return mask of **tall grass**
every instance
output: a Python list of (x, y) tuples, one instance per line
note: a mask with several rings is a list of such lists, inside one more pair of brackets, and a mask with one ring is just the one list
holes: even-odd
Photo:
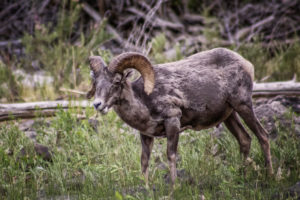
[(20, 85), (18, 77), (15, 76), (12, 72), (11, 66), (5, 66), (5, 65), (1, 60), (0, 62), (0, 101), (13, 101), (18, 100), (19, 95), (20, 97), (21, 89), (21, 85)]
[(300, 44), (296, 43), (289, 45), (278, 45), (277, 48), (269, 49), (263, 47), (261, 42), (258, 41), (253, 43), (241, 46), (238, 50), (239, 53), (252, 62), (255, 68), (255, 76), (257, 80), (259, 80), (265, 77), (269, 76), (268, 81), (278, 81), (291, 80), (296, 74), (298, 82), (300, 75)]
[(25, 47), (25, 54), (27, 55), (23, 60), (23, 68), (32, 68), (31, 65), (32, 61), (38, 61), (38, 66), (51, 74), (54, 78), (54, 85), (57, 90), (63, 85), (68, 87), (75, 88), (82, 82), (82, 74), (87, 70), (83, 69), (87, 64), (87, 59), (91, 52), (97, 50), (100, 44), (110, 38), (110, 36), (105, 30), (105, 21), (101, 24), (90, 28), (90, 32), (85, 34), (81, 31), (79, 36), (78, 34), (78, 30), (83, 28), (77, 25), (83, 26), (82, 24), (78, 23), (80, 15), (79, 15), (81, 8), (79, 4), (75, 1), (72, 1), (69, 9), (62, 8), (59, 14), (57, 25), (47, 26), (40, 24), (36, 24), (34, 35), (25, 34), (22, 42)]
[[(172, 196), (168, 181), (167, 159), (165, 155), (166, 149), (166, 139), (156, 139), (150, 163), (150, 189), (145, 188), (140, 168), (140, 156), (141, 148), (139, 136), (130, 128), (124, 125), (113, 111), (104, 117), (98, 117), (99, 124), (96, 132), (87, 119), (79, 120), (75, 116), (83, 111), (74, 110), (66, 111), (60, 110), (53, 119), (41, 119), (36, 121), (33, 127), (37, 132), (37, 142), (50, 147), (53, 153), (53, 161), (49, 162), (36, 155), (33, 149), (33, 142), (24, 135), (13, 122), (0, 125), (0, 199), (8, 199), (65, 198), (69, 196), (76, 199), (159, 199), (171, 196), (177, 199), (198, 199), (202, 194), (207, 199), (271, 199), (275, 196), (285, 200), (285, 189), (294, 184), (300, 177), (300, 140), (289, 134), (287, 130), (279, 128), (280, 137), (275, 141), (271, 141), (271, 148), (275, 173), (276, 175), (280, 167), (281, 174), (271, 178), (265, 177), (264, 160), (258, 142), (253, 136), (251, 155), (255, 164), (248, 166), (245, 174), (242, 160), (237, 142), (229, 132), (225, 131), (223, 136), (219, 138), (212, 135), (210, 130), (197, 132), (189, 131), (181, 135), (179, 145), (179, 156), (177, 165), (180, 172), (179, 179), (175, 190)], [(92, 116), (94, 111), (89, 109), (85, 111), (88, 117)], [(20, 153), (22, 148), (26, 148), (26, 155)]]
[[(89, 79), (88, 56), (92, 53), (98, 52), (100, 45), (112, 37), (105, 30), (106, 24), (105, 18), (100, 25), (84, 24), (81, 19), (82, 15), (82, 8), (80, 2), (76, 1), (62, 1), (60, 9), (58, 13), (57, 22), (53, 22), (46, 24), (42, 24), (36, 21), (33, 34), (25, 33), (22, 39), (22, 44), (24, 48), (25, 56), (17, 57), (13, 57), (11, 63), (4, 64), (0, 62), (0, 97), (7, 97), (1, 101), (6, 102), (27, 99), (30, 95), (32, 100), (39, 100), (46, 99), (50, 97), (57, 98), (62, 95), (59, 90), (61, 87), (85, 90), (89, 88)], [(30, 88), (21, 84), (22, 76), (16, 76), (13, 72), (14, 69), (21, 69), (30, 74), (42, 71), (54, 78), (53, 83), (37, 84), (34, 88)]]

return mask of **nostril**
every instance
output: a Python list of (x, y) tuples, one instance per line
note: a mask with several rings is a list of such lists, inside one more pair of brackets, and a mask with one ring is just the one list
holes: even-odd
[(94, 106), (96, 110), (101, 104), (101, 102), (97, 102), (99, 103), (94, 103)]

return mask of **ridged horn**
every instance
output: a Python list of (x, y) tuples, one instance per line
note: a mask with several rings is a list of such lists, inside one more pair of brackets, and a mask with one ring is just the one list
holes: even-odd
[(144, 81), (144, 91), (149, 95), (153, 90), (155, 83), (155, 77), (153, 68), (151, 62), (143, 55), (139, 53), (133, 52), (126, 52), (128, 53), (123, 53), (113, 59), (113, 60), (108, 66), (108, 70), (113, 73), (120, 73), (122, 74), (125, 69), (131, 68), (135, 69), (140, 72), (141, 75)]

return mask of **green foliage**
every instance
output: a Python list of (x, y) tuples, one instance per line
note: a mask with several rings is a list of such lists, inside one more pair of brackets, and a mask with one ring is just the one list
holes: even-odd
[(152, 46), (152, 52), (151, 54), (154, 59), (156, 63), (162, 63), (167, 62), (167, 60), (164, 55), (163, 53), (165, 49), (166, 42), (166, 38), (164, 34), (160, 34), (153, 38), (151, 42)]
[(261, 46), (261, 44), (257, 42), (258, 43), (249, 44), (248, 46), (246, 45), (242, 45), (238, 50), (238, 51), (241, 55), (247, 59), (254, 65), (255, 73), (255, 79), (259, 80), (268, 75), (272, 69), (267, 68), (265, 64), (268, 62), (269, 58), (269, 54), (267, 50)]
[(106, 65), (111, 62), (111, 61), (113, 58), (113, 56), (111, 52), (107, 50), (98, 49), (97, 54), (97, 55), (101, 56), (101, 57), (106, 64)]
[(204, 27), (203, 31), (204, 41), (202, 45), (202, 50), (207, 50), (213, 48), (219, 47), (220, 45), (220, 40), (222, 39), (220, 33), (220, 31), (219, 20), (215, 17), (208, 14), (208, 10), (204, 8), (203, 12), (203, 16), (205, 21), (204, 23)]
[(267, 81), (291, 80), (296, 73), (299, 81), (300, 73), (300, 43), (295, 43), (288, 46), (284, 46), (280, 48), (274, 50), (273, 54), (267, 49), (262, 46), (260, 42), (256, 42), (245, 44), (239, 47), (238, 52), (248, 60), (253, 63), (255, 70), (255, 78), (259, 80), (267, 76), (271, 76)]
[(165, 53), (165, 51), (167, 48), (168, 44), (166, 36), (162, 33), (160, 34), (159, 34), (151, 40), (150, 44), (152, 48), (151, 47), (151, 51), (150, 56), (154, 59), (155, 63), (159, 64), (160, 63), (164, 63), (179, 60), (183, 58), (183, 56), (180, 49), (180, 44), (176, 43), (174, 47), (175, 53), (172, 57), (167, 57)]
[[(46, 119), (37, 120), (33, 127), (37, 132), (37, 142), (50, 147), (53, 153), (53, 162), (43, 161), (39, 156), (34, 154), (32, 147), (33, 143), (12, 123), (0, 124), (0, 199), (15, 199), (62, 198), (67, 196), (82, 199), (160, 199), (171, 195), (175, 199), (199, 199), (202, 194), (207, 199), (272, 199), (277, 195), (284, 197), (284, 190), (297, 182), (300, 176), (300, 140), (282, 127), (277, 127), (280, 134), (277, 140), (271, 142), (271, 149), (275, 174), (275, 178), (269, 178), (265, 176), (264, 161), (260, 146), (255, 137), (253, 139), (250, 157), (254, 159), (252, 165), (247, 166), (245, 175), (238, 144), (234, 137), (227, 130), (220, 139), (210, 134), (210, 130), (198, 132), (188, 131), (181, 135), (178, 147), (179, 157), (177, 166), (179, 170), (184, 170), (184, 175), (180, 178), (172, 195), (170, 194), (170, 188), (166, 181), (165, 176), (169, 174), (168, 169), (162, 169), (161, 165), (167, 165), (166, 150), (166, 139), (155, 140), (150, 163), (149, 179), (150, 189), (145, 189), (140, 169), (140, 155), (141, 149), (139, 135), (132, 134), (133, 130), (122, 123), (115, 113), (110, 112), (106, 116), (98, 118), (99, 122), (98, 131), (93, 129), (87, 119), (79, 120), (75, 117), (83, 111), (74, 109), (67, 111), (60, 110), (52, 120)], [(85, 112), (88, 118), (95, 114), (93, 110), (89, 108)], [(20, 157), (20, 152), (24, 147), (28, 153)]]
[(273, 74), (272, 75), (274, 80), (287, 80), (292, 79), (293, 75), (296, 74), (299, 81), (300, 73), (300, 43), (298, 42), (297, 42), (289, 46), (282, 47), (275, 52), (275, 57), (271, 59), (270, 63), (265, 64), (268, 66), (269, 65), (273, 66), (274, 70)]
[[(17, 100), (21, 90), (21, 87), (19, 83), (20, 77), (16, 77), (12, 72), (9, 66), (5, 66), (3, 62), (0, 61), (0, 101), (13, 101)], [(5, 98), (6, 99), (1, 99), (1, 98)]]
[(75, 1), (71, 1), (68, 9), (65, 8), (66, 2), (61, 5), (63, 5), (59, 13), (57, 24), (45, 26), (46, 25), (39, 24), (35, 26), (34, 35), (25, 34), (22, 42), (25, 47), (26, 58), (23, 61), (23, 67), (29, 69), (31, 68), (31, 62), (37, 60), (39, 63), (39, 67), (49, 72), (54, 78), (54, 85), (56, 89), (64, 85), (68, 87), (74, 88), (80, 84), (82, 80), (82, 68), (86, 67), (87, 63), (87, 58), (91, 51), (95, 51), (99, 45), (110, 37), (105, 30), (105, 22), (96, 27), (92, 27), (89, 34), (85, 35), (82, 31), (80, 36), (76, 35), (75, 34), (78, 28), (78, 24), (77, 21), (79, 20), (81, 7), (79, 3)]

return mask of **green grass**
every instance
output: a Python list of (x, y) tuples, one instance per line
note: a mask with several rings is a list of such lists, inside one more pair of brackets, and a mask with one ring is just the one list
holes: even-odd
[[(170, 186), (166, 181), (165, 177), (168, 173), (168, 169), (161, 169), (159, 165), (167, 165), (166, 152), (166, 139), (155, 139), (150, 165), (150, 190), (145, 189), (143, 179), (140, 170), (140, 156), (141, 148), (139, 136), (134, 134), (132, 129), (124, 125), (122, 121), (112, 112), (105, 116), (98, 116), (99, 123), (98, 132), (94, 130), (86, 119), (78, 120), (75, 115), (83, 112), (79, 110), (61, 111), (53, 119), (37, 119), (34, 128), (38, 133), (37, 142), (50, 147), (53, 152), (53, 162), (47, 162), (34, 153), (32, 141), (26, 137), (16, 126), (17, 122), (1, 123), (0, 128), (0, 199), (18, 199), (57, 198), (63, 196), (78, 199), (161, 199), (170, 195)], [(237, 142), (227, 130), (223, 137), (217, 138), (210, 134), (211, 130), (197, 132), (189, 131), (181, 135), (179, 145), (179, 160), (177, 166), (179, 170), (184, 170), (185, 178), (179, 178), (173, 195), (174, 199), (199, 199), (200, 195), (204, 195), (206, 199), (273, 199), (275, 195), (284, 197), (284, 190), (299, 181), (300, 175), (300, 141), (288, 131), (280, 128), (278, 140), (271, 142), (271, 148), (275, 175), (280, 167), (282, 174), (280, 178), (277, 174), (272, 178), (266, 177), (263, 167), (264, 159), (255, 136), (252, 144), (251, 155), (256, 165), (247, 167), (247, 174), (243, 174), (243, 166)], [(84, 112), (89, 118), (93, 115), (94, 111), (89, 109)], [(27, 155), (19, 154), (22, 148), (26, 149)]]

